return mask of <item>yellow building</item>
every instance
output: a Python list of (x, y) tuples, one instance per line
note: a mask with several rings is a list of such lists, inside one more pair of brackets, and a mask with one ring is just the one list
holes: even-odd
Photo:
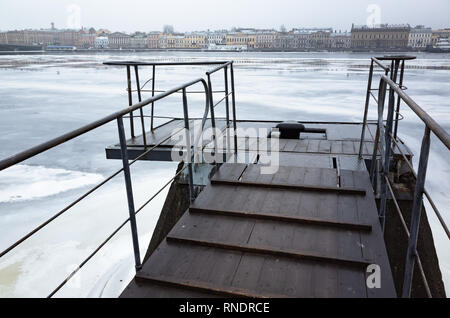
[(169, 49), (180, 49), (184, 48), (185, 43), (184, 42), (184, 35), (172, 34), (162, 34), (159, 40), (159, 44), (160, 48)]
[(207, 39), (207, 35), (202, 33), (187, 33), (186, 35), (185, 33), (183, 44), (184, 42), (184, 48), (197, 49), (206, 47)]
[(226, 44), (229, 45), (247, 45), (248, 48), (255, 48), (256, 40), (256, 36), (257, 38), (256, 32), (252, 30), (238, 30), (238, 31), (227, 34), (226, 39)]

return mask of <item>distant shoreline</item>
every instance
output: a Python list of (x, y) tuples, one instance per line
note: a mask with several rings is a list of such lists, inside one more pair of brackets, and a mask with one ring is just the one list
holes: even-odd
[(310, 50), (288, 49), (283, 50), (275, 49), (255, 49), (242, 51), (230, 50), (217, 50), (195, 49), (104, 49), (100, 50), (94, 49), (79, 49), (72, 51), (62, 51), (44, 50), (34, 50), (0, 51), (0, 55), (27, 55), (40, 54), (44, 55), (49, 54), (65, 54), (69, 55), (80, 54), (115, 53), (132, 53), (155, 52), (192, 52), (215, 53), (283, 53), (401, 53), (399, 52), (408, 53), (421, 53), (444, 54), (448, 54), (449, 52), (437, 52), (422, 50), (395, 49), (389, 50), (374, 50), (352, 49), (326, 50)]

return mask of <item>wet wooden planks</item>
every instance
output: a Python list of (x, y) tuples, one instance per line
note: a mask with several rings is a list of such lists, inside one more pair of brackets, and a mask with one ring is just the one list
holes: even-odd
[[(366, 172), (342, 171), (342, 186), (349, 188), (363, 188), (367, 190), (364, 195), (333, 191), (306, 191), (299, 188), (292, 188), (241, 186), (239, 182), (279, 185), (281, 184), (306, 186), (311, 185), (336, 189), (336, 170), (330, 169), (287, 167), (281, 166), (276, 174), (262, 175), (258, 165), (224, 164), (191, 207), (190, 211), (183, 216), (136, 276), (136, 280), (123, 292), (123, 297), (135, 296), (139, 294), (151, 297), (183, 296), (182, 290), (186, 290), (186, 297), (198, 295), (249, 297), (395, 297), (395, 292), (374, 201)], [(371, 264), (379, 264), (382, 269), (382, 289), (371, 290), (366, 287), (366, 267)], [(220, 180), (235, 181), (234, 183), (213, 183)]]
[[(270, 144), (272, 139), (250, 137), (246, 138), (242, 137), (238, 137), (238, 150), (253, 151), (272, 149), (274, 146), (276, 151), (291, 153), (329, 154), (348, 155), (358, 155), (359, 153), (360, 142), (356, 140), (325, 140), (305, 139), (301, 140), (279, 139), (278, 142), (279, 147), (275, 144), (271, 148)], [(373, 154), (374, 143), (371, 141), (365, 141), (363, 145), (363, 156), (369, 156)], [(205, 149), (214, 149), (214, 144), (211, 142), (205, 146)], [(231, 149), (234, 149), (234, 142), (232, 138), (230, 140)], [(223, 144), (226, 144), (226, 139), (224, 136)]]
[[(184, 136), (184, 131), (181, 129), (184, 128), (184, 120), (172, 120), (154, 129), (153, 132), (146, 132), (146, 138), (147, 146), (154, 146), (159, 144), (163, 141), (162, 145), (166, 147), (170, 147), (174, 146), (179, 141), (179, 137), (176, 138), (165, 140), (172, 135), (180, 136)], [(129, 147), (144, 146), (144, 141), (142, 135), (137, 136), (137, 137), (127, 140), (127, 144)], [(197, 134), (201, 131), (201, 120), (190, 120), (189, 123), (190, 128)], [(226, 120), (216, 120), (216, 126), (218, 131), (223, 131), (226, 127)], [(211, 127), (211, 122), (206, 120), (204, 129), (207, 129)], [(139, 124), (135, 129), (136, 132), (140, 132), (141, 127)], [(205, 145), (210, 141), (205, 141)]]
[[(307, 165), (314, 167), (334, 167), (326, 162), (326, 158), (320, 158), (320, 162), (316, 163), (305, 156), (318, 155), (328, 156), (329, 161), (331, 157), (342, 156), (359, 156), (361, 124), (323, 123), (307, 124), (308, 127), (326, 129), (326, 140), (321, 137), (317, 139), (309, 138), (298, 140), (279, 139), (265, 138), (276, 124), (275, 122), (240, 121), (237, 126), (241, 129), (237, 140), (239, 152), (248, 152), (254, 155), (267, 156), (267, 150), (273, 149), (280, 154), (280, 165), (289, 160), (288, 165), (292, 165), (291, 155), (303, 155), (302, 163), (295, 166)], [(180, 142), (184, 124), (183, 120), (174, 119), (158, 127), (152, 132), (146, 132), (147, 147), (150, 147), (161, 144), (154, 153), (144, 157), (145, 160), (172, 161), (171, 151)], [(234, 140), (232, 132), (225, 134), (226, 121), (222, 119), (216, 119), (217, 132), (223, 137), (218, 139), (219, 153), (225, 151), (224, 145), (227, 145), (229, 150), (234, 150)], [(373, 139), (376, 125), (371, 124), (367, 126), (365, 142), (363, 143), (362, 154), (366, 159), (372, 157), (374, 145)], [(145, 151), (142, 135), (137, 137), (127, 140), (127, 145), (129, 146), (130, 158), (134, 158)], [(117, 144), (106, 149), (107, 157), (113, 159), (120, 159), (120, 148)], [(204, 138), (202, 144), (204, 153), (211, 153), (215, 148), (215, 143), (209, 138)], [(201, 119), (190, 120), (190, 128), (195, 127), (195, 138), (200, 133)], [(409, 159), (413, 155), (408, 148), (399, 142), (401, 149)], [(394, 156), (400, 157), (400, 151), (394, 146)], [(209, 128), (212, 124), (208, 119), (205, 124), (205, 128)], [(172, 139), (167, 138), (176, 132), (180, 135)], [(138, 123), (134, 130), (139, 135), (140, 127)]]

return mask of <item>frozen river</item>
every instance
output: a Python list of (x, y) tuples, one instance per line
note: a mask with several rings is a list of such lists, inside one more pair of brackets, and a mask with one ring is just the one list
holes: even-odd
[[(0, 158), (4, 158), (116, 111), (127, 106), (125, 69), (105, 66), (101, 62), (115, 60), (162, 61), (209, 60), (236, 60), (237, 119), (362, 121), (370, 54), (343, 53), (216, 53), (156, 52), (147, 53), (48, 55), (0, 55)], [(0, 251), (5, 248), (120, 167), (120, 162), (105, 160), (104, 147), (118, 142), (116, 124), (113, 123), (0, 173)], [(123, 177), (119, 176), (0, 261), (0, 297), (45, 297), (128, 216)], [(127, 225), (108, 245), (61, 290), (58, 296), (83, 297), (117, 297), (134, 274), (131, 236)], [(417, 54), (418, 59), (407, 63), (405, 82), (407, 93), (446, 129), (450, 131), (450, 54)], [(446, 220), (450, 225), (450, 198), (447, 193), (450, 188), (450, 163), (448, 151), (433, 138), (430, 159), (427, 186)], [(136, 206), (139, 206), (174, 175), (176, 163), (143, 162), (132, 167)], [(170, 67), (157, 70), (156, 89), (168, 89), (204, 75), (206, 67)], [(427, 209), (447, 291), (450, 287), (450, 251), (448, 241), (432, 211)], [(144, 254), (165, 198), (165, 191), (138, 216), (140, 243)], [(418, 154), (424, 126), (405, 106), (401, 113), (406, 117), (400, 124), (400, 135), (414, 152)], [(181, 98), (177, 96), (156, 104), (156, 115), (182, 116)], [(201, 96), (191, 96), (190, 101), (190, 116), (201, 116), (204, 107)], [(149, 67), (141, 70), (141, 84), (152, 75)], [(376, 118), (376, 107), (372, 102), (370, 118)], [(219, 90), (221, 82), (219, 78), (215, 87)]]

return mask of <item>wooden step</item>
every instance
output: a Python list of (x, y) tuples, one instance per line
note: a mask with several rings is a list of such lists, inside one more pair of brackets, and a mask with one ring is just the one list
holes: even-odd
[(353, 195), (357, 195), (366, 196), (366, 190), (362, 188), (348, 187), (343, 188), (314, 185), (285, 184), (279, 183), (266, 183), (247, 181), (239, 181), (220, 179), (211, 179), (211, 185), (241, 186), (279, 189), (286, 190), (290, 190), (307, 191), (323, 193), (325, 192), (332, 193)]
[(252, 253), (282, 257), (295, 258), (295, 259), (317, 261), (355, 267), (361, 267), (363, 270), (373, 263), (368, 261), (355, 259), (334, 257), (317, 253), (298, 251), (283, 249), (275, 249), (268, 247), (263, 247), (239, 244), (232, 244), (215, 241), (211, 241), (188, 238), (170, 235), (166, 237), (167, 243), (176, 243), (187, 244), (224, 249), (248, 253)]
[(150, 275), (138, 272), (135, 278), (138, 283), (145, 284), (152, 283), (165, 286), (171, 286), (191, 290), (209, 293), (217, 295), (226, 297), (245, 298), (286, 298), (286, 295), (262, 294), (254, 291), (228, 286), (230, 287), (220, 287), (208, 283), (178, 278), (167, 277)]
[(210, 215), (212, 214), (236, 217), (257, 219), (277, 221), (282, 222), (304, 224), (309, 225), (326, 226), (340, 228), (353, 231), (362, 231), (369, 232), (372, 230), (372, 226), (369, 224), (342, 222), (335, 221), (316, 218), (298, 217), (284, 215), (280, 214), (266, 213), (243, 211), (220, 210), (216, 209), (207, 209), (194, 206), (189, 207), (189, 213), (194, 213)]

